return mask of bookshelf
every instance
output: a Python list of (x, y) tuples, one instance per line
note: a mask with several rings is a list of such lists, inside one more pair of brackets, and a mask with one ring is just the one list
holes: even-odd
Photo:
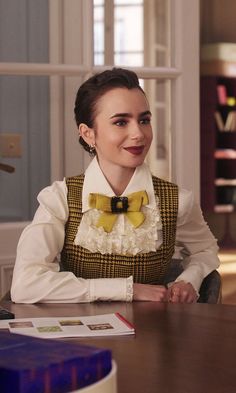
[(236, 72), (235, 77), (224, 75), (201, 75), (200, 82), (200, 93), (201, 133), (201, 204), (203, 212), (219, 214), (224, 214), (225, 218), (225, 227), (224, 236), (221, 242), (223, 246), (236, 246), (236, 244), (231, 238), (229, 225), (230, 215), (235, 211), (236, 203)]

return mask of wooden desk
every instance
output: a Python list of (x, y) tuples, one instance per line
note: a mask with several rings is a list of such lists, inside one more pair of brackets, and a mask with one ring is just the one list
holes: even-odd
[(110, 348), (118, 365), (118, 393), (236, 393), (236, 307), (225, 305), (211, 305), (205, 304), (183, 305), (160, 304), (152, 302), (137, 302), (132, 304), (120, 303), (66, 304), (53, 304), (19, 305), (6, 301), (0, 304), (14, 312), (17, 318), (24, 317), (89, 315), (116, 312), (120, 312), (136, 326), (136, 336), (130, 337), (116, 337), (84, 339), (70, 339), (97, 346)]

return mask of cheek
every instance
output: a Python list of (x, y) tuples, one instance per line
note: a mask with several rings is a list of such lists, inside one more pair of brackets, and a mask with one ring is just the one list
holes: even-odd
[(96, 136), (96, 140), (98, 144), (100, 144), (101, 147), (104, 146), (110, 145), (111, 149), (113, 145), (115, 147), (118, 145), (122, 143), (122, 141), (126, 138), (120, 133), (116, 132), (112, 132), (112, 130), (108, 130), (108, 128), (106, 131), (98, 132)]
[(146, 135), (146, 137), (150, 144), (152, 142), (153, 138), (153, 133), (151, 128)]

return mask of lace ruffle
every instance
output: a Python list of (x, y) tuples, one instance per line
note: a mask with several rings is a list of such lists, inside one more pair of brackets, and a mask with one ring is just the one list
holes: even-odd
[(127, 278), (127, 282), (126, 295), (126, 301), (128, 302), (132, 302), (133, 298), (133, 277), (131, 276)]
[(156, 244), (159, 239), (162, 226), (158, 207), (154, 208), (143, 207), (142, 210), (145, 215), (145, 220), (141, 226), (135, 229), (126, 217), (122, 214), (119, 215), (110, 233), (105, 232), (102, 227), (99, 228), (95, 227), (101, 212), (95, 209), (92, 209), (84, 213), (75, 238), (74, 244), (82, 246), (92, 252), (99, 252), (102, 254), (113, 254), (111, 253), (127, 255), (127, 254), (134, 255), (141, 253), (148, 253), (157, 249)]

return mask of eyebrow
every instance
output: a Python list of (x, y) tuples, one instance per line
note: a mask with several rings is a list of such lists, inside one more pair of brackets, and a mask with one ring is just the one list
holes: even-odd
[[(116, 113), (109, 118), (112, 119), (118, 117), (131, 117), (133, 116), (129, 113)], [(142, 111), (139, 115), (139, 118), (144, 116), (148, 115), (152, 116), (151, 112), (148, 110), (143, 112)]]

